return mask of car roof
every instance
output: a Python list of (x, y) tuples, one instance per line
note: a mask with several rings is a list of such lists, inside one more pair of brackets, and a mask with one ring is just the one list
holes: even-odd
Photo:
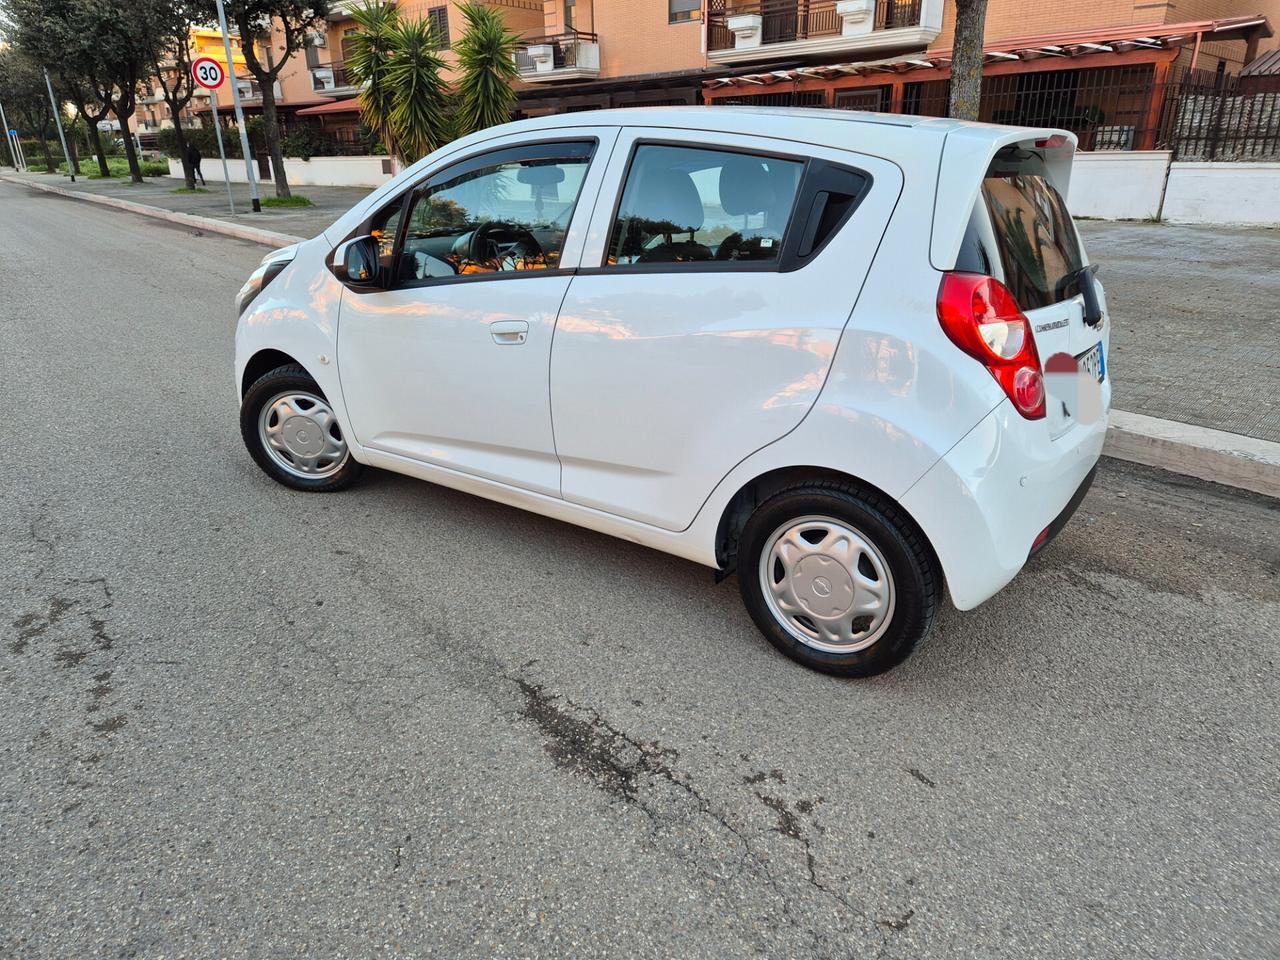
[(1006, 138), (1013, 127), (942, 118), (821, 108), (754, 106), (691, 106), (631, 107), (549, 115), (524, 119), (509, 125), (512, 130), (551, 129), (572, 126), (648, 126), (785, 137), (821, 143), (839, 125), (849, 132), (860, 126), (864, 133), (873, 133), (876, 128), (892, 128), (900, 131), (913, 130), (922, 136), (941, 139), (951, 132), (962, 128), (980, 139), (985, 133), (993, 140)]

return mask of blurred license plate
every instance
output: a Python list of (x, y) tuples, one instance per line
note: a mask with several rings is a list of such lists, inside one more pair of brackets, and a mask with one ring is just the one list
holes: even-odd
[(1078, 368), (1081, 372), (1090, 375), (1100, 383), (1105, 379), (1105, 363), (1102, 343), (1100, 342), (1089, 350), (1076, 357)]

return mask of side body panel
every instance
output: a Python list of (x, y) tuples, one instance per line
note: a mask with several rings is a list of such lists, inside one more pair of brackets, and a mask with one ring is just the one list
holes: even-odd
[[(655, 271), (629, 272), (623, 268), (586, 269), (574, 277), (557, 322), (551, 374), (551, 398), (564, 499), (671, 530), (687, 528), (715, 486), (739, 462), (797, 427), (822, 391), (841, 334), (901, 190), (901, 173), (891, 162), (830, 149), (810, 148), (807, 154), (864, 170), (873, 178), (872, 188), (843, 228), (811, 262), (793, 272), (717, 268), (716, 263), (664, 265)], [(596, 210), (584, 256), (584, 267), (601, 263), (627, 161), (636, 142), (654, 141), (778, 154), (796, 153), (794, 146), (762, 138), (688, 131), (681, 133), (639, 128), (621, 134)]]
[[(357, 441), (366, 448), (433, 463), (550, 495), (560, 494), (560, 464), (556, 456), (547, 383), (555, 319), (566, 292), (608, 158), (615, 135), (596, 131), (599, 141), (583, 182), (565, 238), (562, 272), (533, 270), (442, 280), (425, 285), (373, 291), (347, 290), (342, 300), (338, 354), (342, 385)], [(586, 132), (567, 130), (561, 139), (581, 139)]]
[(322, 235), (300, 244), (294, 260), (250, 304), (237, 324), (235, 339), (235, 379), (238, 401), (246, 367), (254, 355), (264, 350), (280, 351), (295, 359), (318, 383), (334, 410), (344, 435), (351, 436), (351, 422), (344, 403), (336, 361), (338, 313), (344, 287), (324, 265), (331, 246)]

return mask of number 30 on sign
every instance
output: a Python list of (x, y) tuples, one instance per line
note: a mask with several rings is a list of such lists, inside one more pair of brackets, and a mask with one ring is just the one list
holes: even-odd
[(192, 63), (192, 73), (197, 84), (206, 89), (215, 89), (221, 85), (225, 78), (225, 70), (219, 62), (210, 57), (200, 57)]

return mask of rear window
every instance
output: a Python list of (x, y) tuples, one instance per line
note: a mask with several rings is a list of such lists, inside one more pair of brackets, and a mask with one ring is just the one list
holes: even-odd
[(1015, 171), (992, 169), (983, 182), (979, 204), (987, 216), (983, 217), (977, 209), (964, 244), (961, 268), (996, 276), (1009, 288), (1023, 310), (1034, 310), (1077, 296), (1079, 270), (1084, 266), (1080, 243), (1073, 221), (1059, 192), (1036, 167), (1024, 163)]

